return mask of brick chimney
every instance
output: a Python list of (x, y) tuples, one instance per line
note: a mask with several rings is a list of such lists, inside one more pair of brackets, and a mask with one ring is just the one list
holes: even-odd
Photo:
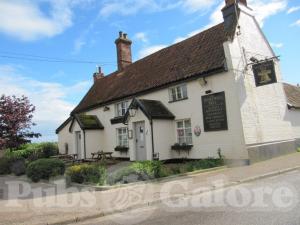
[(236, 3), (240, 3), (246, 5), (247, 7), (247, 0), (225, 0), (226, 6), (229, 6)]
[(127, 38), (127, 34), (120, 31), (119, 33), (119, 37), (115, 42), (117, 50), (117, 56), (118, 66), (118, 70), (121, 71), (126, 67), (132, 63), (132, 59), (131, 48), (132, 41)]
[(98, 80), (104, 77), (104, 73), (102, 71), (100, 66), (97, 66), (97, 70), (93, 75), (94, 83)]
[(226, 31), (230, 34), (235, 30), (240, 12), (239, 4), (243, 4), (243, 5), (247, 6), (247, 0), (225, 0), (225, 6), (222, 10), (224, 20), (224, 24), (225, 30)]

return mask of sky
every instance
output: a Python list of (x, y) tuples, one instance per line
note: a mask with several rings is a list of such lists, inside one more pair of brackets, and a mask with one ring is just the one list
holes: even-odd
[[(224, 4), (224, 0), (80, 0), (0, 0), (0, 94), (13, 95), (26, 95), (36, 107), (34, 120), (37, 124), (34, 130), (41, 133), (42, 137), (37, 141), (57, 141), (55, 129), (66, 119), (71, 111), (79, 102), (93, 83), (92, 75), (95, 71), (97, 65), (101, 66), (106, 75), (116, 70), (116, 50), (114, 42), (120, 31), (126, 32), (133, 43), (132, 47), (133, 59), (135, 61), (160, 49), (182, 40), (222, 21), (222, 15), (220, 10)], [(298, 69), (300, 46), (299, 40), (300, 34), (300, 0), (248, 0), (248, 4), (254, 11), (256, 17), (276, 54), (280, 56), (282, 73), (285, 81), (295, 84), (300, 82)]]

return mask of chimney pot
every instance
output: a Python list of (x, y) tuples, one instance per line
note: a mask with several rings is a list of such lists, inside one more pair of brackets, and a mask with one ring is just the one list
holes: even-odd
[(124, 33), (123, 37), (125, 38), (123, 39), (127, 39), (127, 33)]
[(121, 31), (119, 31), (119, 38), (122, 38), (123, 34), (123, 32)]

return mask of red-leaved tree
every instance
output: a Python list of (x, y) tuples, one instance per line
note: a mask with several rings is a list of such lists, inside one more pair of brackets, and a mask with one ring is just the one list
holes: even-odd
[(32, 105), (27, 97), (23, 96), (19, 98), (15, 96), (8, 96), (2, 95), (0, 98), (0, 149), (12, 148), (10, 149), (16, 148), (25, 143), (29, 143), (31, 138), (37, 138), (41, 136), (41, 134), (32, 132), (31, 127), (36, 125), (32, 122), (33, 114), (34, 110), (35, 112), (35, 107)]

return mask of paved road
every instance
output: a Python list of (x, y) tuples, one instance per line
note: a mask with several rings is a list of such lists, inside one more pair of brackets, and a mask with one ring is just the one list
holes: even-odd
[(160, 224), (181, 225), (263, 225), (300, 225), (300, 205), (299, 201), (300, 195), (300, 171), (297, 170), (286, 174), (246, 184), (239, 185), (235, 187), (228, 188), (210, 193), (187, 197), (178, 201), (166, 202), (158, 205), (108, 216), (83, 222), (76, 224), (85, 225), (90, 225), (94, 224), (101, 225), (133, 224), (156, 225)]

